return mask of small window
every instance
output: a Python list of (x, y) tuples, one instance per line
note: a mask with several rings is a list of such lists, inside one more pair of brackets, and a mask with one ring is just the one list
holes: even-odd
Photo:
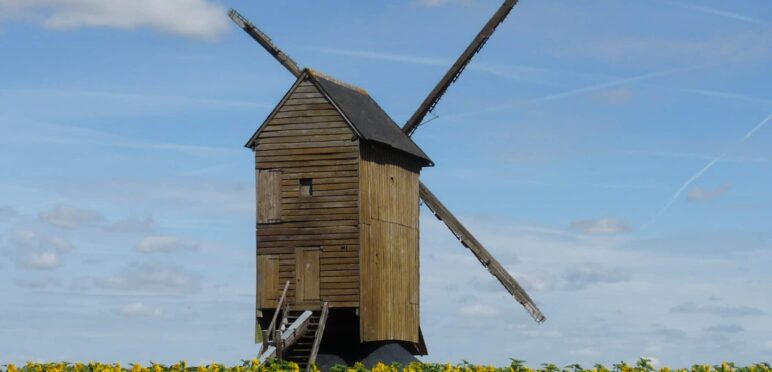
[(311, 178), (302, 178), (299, 180), (300, 188), (300, 196), (303, 197), (309, 197), (313, 196), (313, 183)]

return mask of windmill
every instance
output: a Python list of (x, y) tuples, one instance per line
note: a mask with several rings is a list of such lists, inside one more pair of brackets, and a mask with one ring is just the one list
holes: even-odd
[(231, 19), (283, 65), (297, 80), (245, 145), (255, 153), (257, 200), (257, 324), (256, 341), (261, 343), (260, 358), (278, 357), (313, 363), (319, 353), (340, 355), (348, 362), (359, 359), (377, 346), (395, 344), (414, 355), (427, 355), (419, 320), (419, 205), (421, 200), (432, 212), (526, 310), (538, 324), (544, 321), (544, 316), (525, 291), (505, 269), (419, 179), (421, 168), (435, 165), (410, 137), (516, 4), (518, 0), (507, 0), (499, 8), (404, 125), (400, 127), (380, 107), (366, 91), (308, 68), (302, 69), (265, 34), (235, 10), (228, 12)]

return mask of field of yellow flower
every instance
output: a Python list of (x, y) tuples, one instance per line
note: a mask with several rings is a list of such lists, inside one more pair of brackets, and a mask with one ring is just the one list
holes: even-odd
[[(514, 360), (508, 366), (500, 367), (476, 365), (465, 362), (454, 365), (450, 364), (412, 363), (406, 366), (379, 364), (369, 369), (358, 363), (353, 366), (338, 366), (331, 368), (332, 372), (772, 372), (772, 367), (767, 363), (759, 363), (741, 367), (726, 362), (719, 365), (694, 365), (688, 368), (656, 368), (646, 359), (641, 359), (633, 365), (622, 362), (609, 367), (597, 364), (590, 368), (585, 368), (577, 364), (562, 367), (552, 364), (543, 364), (538, 368), (527, 367), (522, 361)], [(0, 372), (265, 372), (282, 371), (301, 372), (299, 367), (296, 363), (273, 360), (261, 365), (256, 360), (244, 361), (241, 365), (229, 366), (214, 364), (198, 366), (190, 366), (185, 362), (168, 365), (153, 363), (148, 365), (134, 364), (123, 366), (119, 363), (105, 364), (93, 362), (85, 363), (28, 363), (23, 366), (17, 366), (10, 364), (0, 366)], [(320, 371), (314, 368), (315, 372)]]

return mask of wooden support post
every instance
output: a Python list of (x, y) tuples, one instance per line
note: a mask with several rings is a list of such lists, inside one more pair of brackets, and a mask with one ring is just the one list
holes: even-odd
[(312, 348), (307, 365), (306, 372), (310, 372), (313, 364), (314, 364), (317, 357), (322, 337), (324, 333), (326, 321), (328, 316), (329, 310), (328, 302), (324, 302), (318, 325), (315, 336)]
[(280, 330), (276, 330), (274, 334), (274, 338), (276, 359), (283, 360), (284, 348), (284, 343), (282, 339), (282, 333)]
[[(289, 312), (289, 301), (285, 300), (283, 303), (282, 312), (282, 317), (280, 327), (276, 327), (283, 332), (289, 324), (288, 318)], [(288, 286), (289, 285), (289, 281), (288, 280), (287, 285)]]

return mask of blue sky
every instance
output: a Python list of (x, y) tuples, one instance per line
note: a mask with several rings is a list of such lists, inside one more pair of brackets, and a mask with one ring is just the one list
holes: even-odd
[[(614, 1), (522, 0), (436, 109), (437, 119), (419, 128), (414, 138), (438, 165), (423, 172), (422, 178), (526, 287), (549, 319), (537, 326), (525, 312), (425, 208), (422, 212), (422, 325), (432, 361), (506, 363), (511, 356), (533, 365), (630, 361), (642, 356), (674, 366), (729, 360), (745, 363), (772, 360), (772, 193), (772, 5), (767, 1), (662, 0)], [(136, 1), (42, 1), (0, 0), (0, 294), (0, 363), (45, 360), (236, 362), (253, 356), (254, 260), (254, 178), (251, 152), (242, 146), (292, 83), (293, 77), (227, 19), (226, 8), (234, 6), (264, 30), (297, 61), (367, 89), (397, 122), (404, 122), (498, 5), (498, 1), (409, 0), (384, 3), (344, 1), (256, 3), (202, 0)]]

